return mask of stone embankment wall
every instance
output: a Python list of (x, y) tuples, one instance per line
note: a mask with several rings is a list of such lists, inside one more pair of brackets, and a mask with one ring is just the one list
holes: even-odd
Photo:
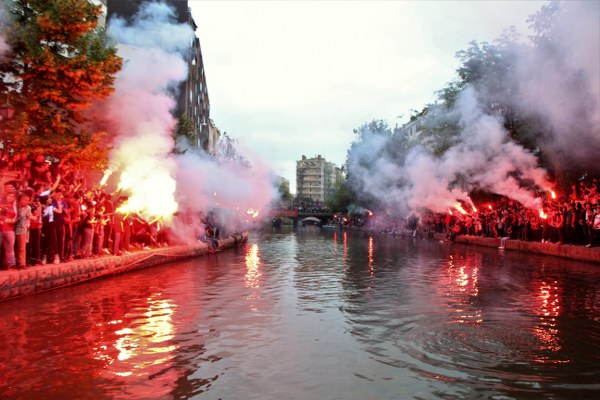
[[(104, 256), (96, 258), (83, 259), (60, 264), (49, 264), (41, 266), (29, 267), (25, 270), (18, 270), (0, 271), (0, 301), (11, 299), (72, 285), (93, 279), (117, 274), (193, 257), (204, 255), (209, 253), (208, 247), (204, 242), (191, 245), (181, 245), (134, 252), (130, 254), (119, 256)], [(223, 250), (234, 246), (247, 240), (248, 236), (247, 234), (232, 238), (219, 240), (219, 248)]]
[[(505, 250), (510, 251), (512, 250), (546, 255), (593, 263), (600, 263), (600, 247), (590, 247), (560, 244), (533, 242), (514, 240), (506, 240)], [(500, 240), (492, 238), (463, 235), (459, 235), (453, 240), (457, 243), (490, 247), (500, 247)], [(446, 235), (441, 235), (435, 239), (444, 239)]]
[[(523, 241), (510, 239), (506, 241), (504, 250), (512, 251), (517, 251), (533, 253), (557, 257), (586, 262), (596, 263), (600, 264), (600, 247), (587, 247), (579, 245), (571, 245)], [(464, 244), (498, 248), (500, 245), (500, 239), (484, 237), (464, 235), (460, 235), (455, 238), (454, 242)], [(343, 230), (354, 231), (362, 231), (373, 234), (382, 234), (381, 232), (358, 227), (344, 227)], [(446, 235), (442, 233), (435, 233), (433, 239), (442, 241), (446, 241)], [(407, 230), (406, 234), (401, 236), (410, 236)], [(340, 229), (335, 226), (330, 229)]]

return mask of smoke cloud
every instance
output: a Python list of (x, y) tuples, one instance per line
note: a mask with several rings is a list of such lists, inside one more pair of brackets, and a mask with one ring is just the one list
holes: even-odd
[(481, 109), (477, 91), (469, 86), (460, 95), (453, 112), (458, 113), (460, 120), (460, 134), (456, 143), (441, 157), (435, 157), (424, 145), (413, 148), (405, 155), (386, 152), (392, 138), (376, 135), (368, 135), (369, 139), (351, 151), (349, 159), (349, 167), (353, 189), (359, 191), (363, 190), (379, 200), (384, 208), (393, 215), (426, 209), (438, 212), (444, 212), (457, 206), (461, 202), (470, 207), (474, 204), (467, 193), (475, 189), (485, 190), (512, 198), (531, 208), (538, 209), (542, 205), (531, 188), (536, 186), (542, 188), (549, 187), (544, 170), (537, 166), (537, 159), (523, 147), (511, 141), (499, 118), (485, 113)]
[(115, 91), (106, 105), (105, 115), (114, 125), (116, 136), (113, 150), (110, 155), (110, 171), (118, 172), (120, 189), (129, 195), (128, 208), (139, 211), (143, 215), (151, 216), (173, 214), (177, 209), (175, 194), (176, 184), (175, 180), (176, 164), (171, 152), (174, 146), (171, 133), (177, 123), (171, 113), (175, 106), (175, 102), (169, 92), (187, 77), (187, 66), (182, 56), (193, 34), (190, 26), (173, 23), (173, 10), (162, 3), (149, 3), (144, 6), (131, 24), (127, 24), (123, 19), (117, 18), (110, 21), (108, 33), (118, 44), (118, 53), (124, 60), (124, 66), (118, 75), (115, 84)]
[(541, 124), (540, 131), (544, 135), (543, 148), (555, 164), (565, 167), (570, 165), (587, 168), (591, 173), (600, 174), (600, 165), (597, 160), (600, 150), (600, 1), (565, 1), (560, 4), (555, 25), (548, 34), (550, 41), (533, 47), (524, 48), (516, 53), (513, 79), (518, 82), (519, 94), (512, 100), (523, 110), (537, 116)]
[(229, 230), (245, 229), (251, 227), (256, 221), (268, 216), (269, 206), (277, 195), (271, 170), (263, 161), (257, 158), (250, 158), (249, 165), (233, 160), (221, 160), (201, 153), (189, 151), (177, 157), (177, 200), (184, 210), (193, 214), (217, 211), (220, 225)]
[(6, 27), (9, 20), (8, 12), (5, 8), (5, 4), (3, 2), (0, 6), (0, 58), (7, 51), (11, 48), (10, 47), (6, 39), (5, 32)]
[[(175, 24), (172, 9), (164, 4), (150, 2), (144, 5), (131, 24), (121, 19), (110, 20), (108, 33), (118, 44), (119, 55), (124, 58), (124, 66), (115, 83), (115, 92), (102, 106), (104, 115), (116, 135), (110, 155), (110, 169), (113, 174), (109, 182), (118, 180), (119, 190), (129, 198), (125, 208), (133, 210), (148, 218), (171, 215), (176, 212), (206, 212), (218, 210), (220, 222), (230, 228), (246, 216), (249, 208), (264, 210), (273, 197), (271, 178), (267, 168), (258, 160), (252, 159), (253, 166), (247, 169), (233, 163), (220, 162), (196, 149), (189, 149), (182, 155), (173, 154), (174, 143), (172, 134), (177, 122), (172, 113), (176, 105), (174, 94), (179, 86), (188, 76), (187, 64), (184, 58), (194, 34), (189, 24)], [(170, 220), (181, 239), (196, 239), (191, 230), (198, 230), (197, 219), (192, 225)]]
[(499, 194), (515, 200), (532, 209), (539, 210), (543, 204), (538, 192), (550, 190), (546, 171), (540, 167), (536, 156), (519, 144), (513, 141), (505, 129), (503, 119), (491, 111), (489, 105), (500, 102), (511, 104), (530, 120), (540, 124), (536, 131), (542, 132), (543, 140), (538, 141), (546, 156), (556, 165), (600, 174), (600, 165), (597, 161), (600, 153), (600, 74), (599, 59), (600, 55), (599, 2), (564, 2), (561, 6), (556, 25), (549, 34), (551, 40), (545, 45), (515, 45), (506, 54), (513, 58), (503, 60), (509, 63), (509, 80), (488, 87), (514, 87), (511, 98), (499, 98), (500, 93), (492, 93), (483, 86), (467, 86), (460, 94), (453, 109), (433, 105), (422, 122), (440, 127), (449, 121), (458, 121), (457, 134), (442, 157), (434, 156), (427, 143), (406, 149), (396, 150), (397, 137), (373, 134), (363, 136), (363, 140), (353, 146), (348, 156), (349, 182), (354, 191), (376, 199), (390, 214), (400, 214), (427, 209), (438, 212), (444, 212), (460, 204), (473, 205), (468, 193), (478, 190)]

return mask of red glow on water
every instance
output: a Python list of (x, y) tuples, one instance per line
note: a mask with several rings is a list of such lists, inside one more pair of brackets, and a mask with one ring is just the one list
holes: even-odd
[(368, 263), (371, 275), (372, 276), (373, 275), (374, 267), (373, 263), (374, 259), (373, 256), (374, 252), (374, 248), (373, 237), (371, 236), (369, 237), (368, 246)]
[(440, 296), (449, 301), (448, 306), (455, 315), (455, 322), (475, 326), (479, 326), (483, 321), (482, 310), (477, 304), (476, 298), (479, 296), (479, 279), (480, 269), (482, 262), (480, 255), (475, 255), (465, 258), (456, 259), (450, 254), (448, 267), (446, 271), (446, 275), (447, 281), (440, 285), (436, 286), (436, 290), (444, 294)]
[(346, 267), (347, 259), (347, 252), (348, 248), (347, 237), (347, 233), (348, 232), (344, 231), (343, 236), (343, 251), (344, 267)]
[(248, 288), (256, 288), (260, 287), (259, 280), (261, 273), (259, 269), (260, 261), (259, 253), (257, 244), (252, 244), (247, 247), (245, 258), (246, 269), (245, 280), (245, 286)]
[[(558, 322), (558, 318), (562, 311), (561, 303), (562, 301), (562, 289), (556, 280), (551, 281), (545, 280), (541, 280), (539, 285), (535, 299), (536, 307), (535, 311), (539, 317), (538, 323), (533, 328), (533, 334), (541, 341), (540, 350), (555, 352), (561, 350), (562, 347)], [(554, 361), (551, 357), (547, 359), (539, 359), (535, 361), (545, 363)]]
[(246, 271), (244, 277), (244, 283), (248, 291), (245, 298), (248, 303), (250, 311), (255, 312), (260, 310), (264, 304), (263, 299), (261, 286), (262, 279), (261, 262), (259, 250), (259, 246), (256, 244), (247, 245), (245, 259)]

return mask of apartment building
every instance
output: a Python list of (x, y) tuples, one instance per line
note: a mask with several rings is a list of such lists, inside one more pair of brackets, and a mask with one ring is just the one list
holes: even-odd
[(335, 192), (337, 185), (343, 180), (342, 170), (334, 164), (325, 160), (321, 155), (311, 158), (307, 158), (304, 154), (301, 160), (297, 160), (296, 171), (296, 196), (299, 198), (309, 198), (315, 201), (324, 202), (330, 198)]
[[(190, 46), (186, 55), (188, 66), (188, 77), (173, 94), (177, 102), (174, 117), (179, 118), (185, 116), (190, 119), (194, 128), (195, 143), (197, 147), (201, 148), (208, 152), (215, 147), (215, 136), (220, 134), (210, 122), (210, 105), (206, 81), (206, 77), (199, 38), (194, 33), (190, 40)], [(109, 25), (113, 16), (118, 16), (130, 22), (143, 4), (154, 0), (93, 0), (105, 4), (106, 8), (106, 20)], [(197, 26), (192, 16), (187, 0), (161, 0), (174, 9), (177, 23), (189, 23), (195, 33)]]

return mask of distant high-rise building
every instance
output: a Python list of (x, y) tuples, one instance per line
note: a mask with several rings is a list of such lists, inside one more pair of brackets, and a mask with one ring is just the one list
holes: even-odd
[[(208, 152), (215, 147), (214, 141), (215, 131), (211, 131), (210, 116), (210, 106), (202, 55), (199, 38), (194, 34), (190, 41), (190, 47), (186, 55), (186, 60), (188, 64), (188, 79), (182, 83), (174, 94), (177, 102), (176, 109), (174, 115), (177, 119), (189, 118), (193, 126), (196, 145)], [(143, 4), (155, 0), (91, 0), (97, 2), (105, 3), (107, 12), (106, 19), (109, 26), (111, 18), (118, 16), (130, 22)], [(188, 0), (161, 0), (174, 9), (177, 23), (189, 23), (195, 33), (197, 27), (188, 4)]]
[(336, 188), (342, 181), (342, 170), (334, 164), (319, 155), (313, 158), (308, 158), (303, 155), (301, 160), (297, 160), (296, 173), (296, 196), (299, 198), (309, 198), (315, 201), (324, 202), (330, 198), (335, 192)]

